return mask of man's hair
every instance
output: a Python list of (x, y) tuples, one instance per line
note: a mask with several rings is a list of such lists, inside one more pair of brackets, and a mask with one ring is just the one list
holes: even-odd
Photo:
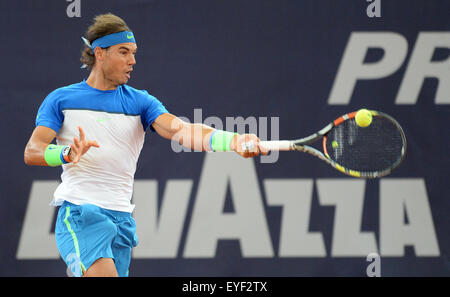
[[(93, 19), (94, 23), (89, 27), (85, 34), (85, 38), (88, 40), (91, 45), (94, 40), (107, 35), (124, 31), (131, 31), (123, 19), (111, 13), (106, 14), (102, 14), (97, 16)], [(81, 63), (85, 64), (89, 70), (93, 70), (92, 69), (95, 63), (95, 55), (91, 52), (92, 49), (85, 45), (82, 51), (80, 59)]]

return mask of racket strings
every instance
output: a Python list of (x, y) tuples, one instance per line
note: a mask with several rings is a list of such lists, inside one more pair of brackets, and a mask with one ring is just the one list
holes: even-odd
[(402, 134), (394, 123), (383, 117), (374, 117), (370, 126), (363, 128), (358, 126), (354, 119), (347, 120), (332, 129), (329, 133), (327, 139), (327, 150), (330, 157), (343, 167), (357, 171), (382, 171), (387, 169), (399, 162), (402, 156), (403, 141)]

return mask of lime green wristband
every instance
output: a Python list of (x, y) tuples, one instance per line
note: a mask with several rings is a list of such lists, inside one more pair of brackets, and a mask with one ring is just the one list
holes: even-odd
[(47, 147), (44, 154), (44, 158), (48, 165), (52, 167), (60, 166), (61, 165), (66, 163), (68, 162), (64, 161), (63, 155), (62, 153), (66, 146), (50, 144)]
[(238, 134), (239, 133), (234, 133), (221, 130), (216, 130), (212, 133), (210, 141), (210, 146), (213, 151), (218, 151), (222, 152), (231, 151), (230, 145), (232, 140), (234, 136)]

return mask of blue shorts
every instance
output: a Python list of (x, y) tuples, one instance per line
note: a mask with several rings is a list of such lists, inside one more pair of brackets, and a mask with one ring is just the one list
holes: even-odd
[(82, 269), (87, 271), (92, 264), (100, 258), (113, 258), (119, 276), (128, 276), (128, 270), (131, 259), (131, 249), (137, 245), (138, 241), (135, 222), (130, 213), (104, 209), (91, 204), (75, 205), (65, 200), (59, 209), (55, 229), (55, 236), (58, 249), (62, 258), (71, 270), (74, 276), (82, 276)]

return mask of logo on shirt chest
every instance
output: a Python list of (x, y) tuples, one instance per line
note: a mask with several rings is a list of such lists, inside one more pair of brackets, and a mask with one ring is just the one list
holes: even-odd
[(98, 118), (95, 120), (99, 123), (105, 122), (110, 120), (113, 118), (104, 117), (102, 118)]

